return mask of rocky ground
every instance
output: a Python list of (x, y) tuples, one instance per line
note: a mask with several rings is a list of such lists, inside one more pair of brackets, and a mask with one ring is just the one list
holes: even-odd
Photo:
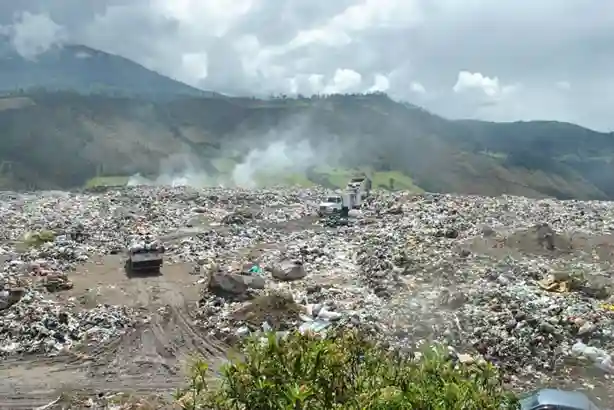
[[(492, 198), (427, 194), (377, 193), (342, 227), (317, 219), (313, 205), (327, 193), (320, 190), (244, 190), (136, 187), (97, 193), (2, 193), (0, 207), (0, 408), (31, 408), (51, 401), (61, 392), (78, 392), (88, 406), (119, 391), (140, 395), (168, 393), (182, 382), (186, 362), (194, 352), (206, 356), (214, 367), (224, 362), (226, 346), (251, 333), (270, 330), (283, 332), (295, 329), (319, 331), (335, 326), (362, 327), (393, 347), (412, 349), (434, 341), (443, 342), (463, 360), (489, 360), (505, 370), (512, 388), (521, 390), (544, 385), (581, 389), (611, 406), (614, 389), (608, 387), (614, 374), (614, 299), (612, 289), (614, 250), (614, 203), (538, 200), (515, 197)], [(124, 270), (124, 251), (141, 235), (151, 234), (166, 247), (165, 264), (160, 275), (133, 275)]]

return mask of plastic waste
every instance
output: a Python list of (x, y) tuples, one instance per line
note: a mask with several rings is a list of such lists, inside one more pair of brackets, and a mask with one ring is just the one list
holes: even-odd
[(571, 351), (574, 356), (578, 357), (582, 357), (590, 361), (597, 367), (609, 373), (614, 374), (614, 364), (612, 356), (607, 352), (605, 350), (587, 345), (581, 342), (577, 342), (577, 343), (573, 345)]

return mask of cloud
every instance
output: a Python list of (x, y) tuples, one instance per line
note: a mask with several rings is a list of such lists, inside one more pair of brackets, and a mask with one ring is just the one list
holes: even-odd
[(488, 77), (478, 72), (474, 73), (467, 71), (460, 71), (458, 74), (457, 80), (452, 90), (456, 93), (461, 93), (465, 92), (478, 91), (482, 93), (491, 100), (499, 99), (513, 92), (518, 87), (514, 85), (501, 85), (498, 77)]
[(415, 93), (420, 94), (424, 94), (426, 93), (426, 89), (425, 88), (421, 83), (413, 81), (413, 82), (410, 83), (410, 90)]
[(350, 69), (336, 69), (334, 76), (327, 86), (323, 90), (324, 94), (348, 93), (354, 91), (360, 91), (360, 87), (362, 83), (362, 77), (360, 73)]
[[(13, 36), (14, 44), (27, 54), (35, 54), (61, 38), (122, 55), (172, 77), (203, 88), (230, 94), (271, 95), (384, 90), (392, 96), (422, 105), (435, 112), (453, 118), (468, 117), (489, 119), (548, 119), (570, 121), (601, 129), (614, 129), (614, 121), (608, 109), (614, 102), (613, 55), (610, 51), (614, 33), (614, 4), (596, 0), (562, 2), (553, 0), (528, 1), (383, 0), (237, 0), (231, 8), (224, 0), (21, 0), (0, 3), (0, 24), (11, 25), (17, 12), (17, 23), (37, 30), (26, 29)], [(567, 88), (556, 82), (574, 85)]]
[(376, 74), (374, 80), (374, 84), (370, 87), (368, 91), (371, 92), (385, 92), (389, 90), (390, 86), (390, 81), (387, 76), (380, 74)]
[(26, 59), (34, 59), (40, 54), (55, 46), (60, 45), (65, 39), (65, 33), (62, 27), (53, 21), (48, 15), (42, 14), (33, 14), (26, 11), (17, 15), (15, 19), (12, 23), (3, 27), (3, 32), (8, 35), (15, 50)]

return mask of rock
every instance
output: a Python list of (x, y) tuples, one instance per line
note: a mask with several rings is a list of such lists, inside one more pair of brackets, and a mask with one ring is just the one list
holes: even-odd
[(0, 310), (6, 309), (10, 307), (20, 301), (20, 300), (25, 294), (26, 290), (22, 288), (14, 288), (4, 291), (0, 291)]
[(56, 273), (50, 273), (52, 274), (45, 275), (41, 281), (41, 285), (49, 292), (55, 292), (72, 289), (73, 284), (68, 278), (66, 274)]
[(246, 218), (242, 215), (239, 213), (231, 213), (222, 218), (222, 223), (228, 225), (242, 225), (246, 223)]
[(444, 236), (449, 239), (454, 239), (458, 238), (459, 234), (458, 230), (457, 230), (453, 228), (449, 228), (444, 231)]
[(274, 278), (283, 281), (293, 281), (303, 279), (307, 274), (302, 263), (298, 261), (287, 260), (283, 260), (276, 266), (271, 269), (271, 273)]
[(228, 273), (217, 272), (212, 274), (211, 274), (208, 287), (211, 292), (222, 296), (245, 296), (247, 291), (251, 289), (264, 289), (265, 285), (265, 279), (261, 277), (255, 276), (240, 275)]
[(579, 328), (577, 332), (578, 336), (584, 336), (592, 334), (596, 329), (597, 328), (594, 324), (590, 322), (586, 322)]
[(386, 212), (387, 213), (391, 215), (399, 215), (403, 214), (403, 209), (401, 205), (396, 205), (398, 206), (394, 206), (388, 209)]

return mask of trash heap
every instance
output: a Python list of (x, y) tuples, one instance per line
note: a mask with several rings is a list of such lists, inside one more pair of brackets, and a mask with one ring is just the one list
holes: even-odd
[[(36, 354), (45, 353), (54, 355), (67, 350), (77, 344), (86, 345), (105, 343), (120, 335), (122, 331), (133, 325), (132, 313), (125, 308), (110, 306), (98, 306), (92, 309), (73, 311), (74, 306), (55, 303), (45, 298), (43, 294), (35, 291), (27, 291), (16, 300), (6, 303), (4, 310), (0, 310), (0, 357), (13, 354)], [(12, 294), (5, 290), (5, 298)], [(0, 293), (0, 303), (2, 303), (2, 293)]]
[(194, 319), (206, 334), (232, 342), (252, 333), (273, 330), (283, 333), (295, 329), (318, 332), (336, 326), (360, 327), (393, 346), (409, 349), (437, 340), (463, 352), (493, 362), (514, 375), (546, 375), (565, 366), (571, 358), (613, 373), (610, 354), (614, 353), (614, 301), (612, 283), (614, 256), (614, 204), (608, 202), (540, 200), (509, 196), (491, 197), (375, 192), (360, 211), (350, 215), (342, 224), (317, 218), (317, 203), (328, 194), (326, 190), (281, 188), (260, 190), (147, 186), (108, 190), (96, 193), (65, 193), (15, 194), (0, 203), (0, 257), (4, 260), (0, 277), (0, 346), (8, 352), (57, 352), (80, 342), (101, 343), (134, 326), (136, 314), (122, 307), (100, 306), (90, 310), (53, 302), (52, 294), (70, 289), (71, 273), (92, 258), (126, 251), (139, 238), (149, 235), (165, 248), (165, 266), (180, 263), (191, 265), (185, 272), (203, 292)]
[(129, 247), (129, 251), (134, 254), (140, 253), (155, 252), (164, 252), (164, 247), (159, 241), (154, 239), (150, 237), (145, 237), (133, 242)]

